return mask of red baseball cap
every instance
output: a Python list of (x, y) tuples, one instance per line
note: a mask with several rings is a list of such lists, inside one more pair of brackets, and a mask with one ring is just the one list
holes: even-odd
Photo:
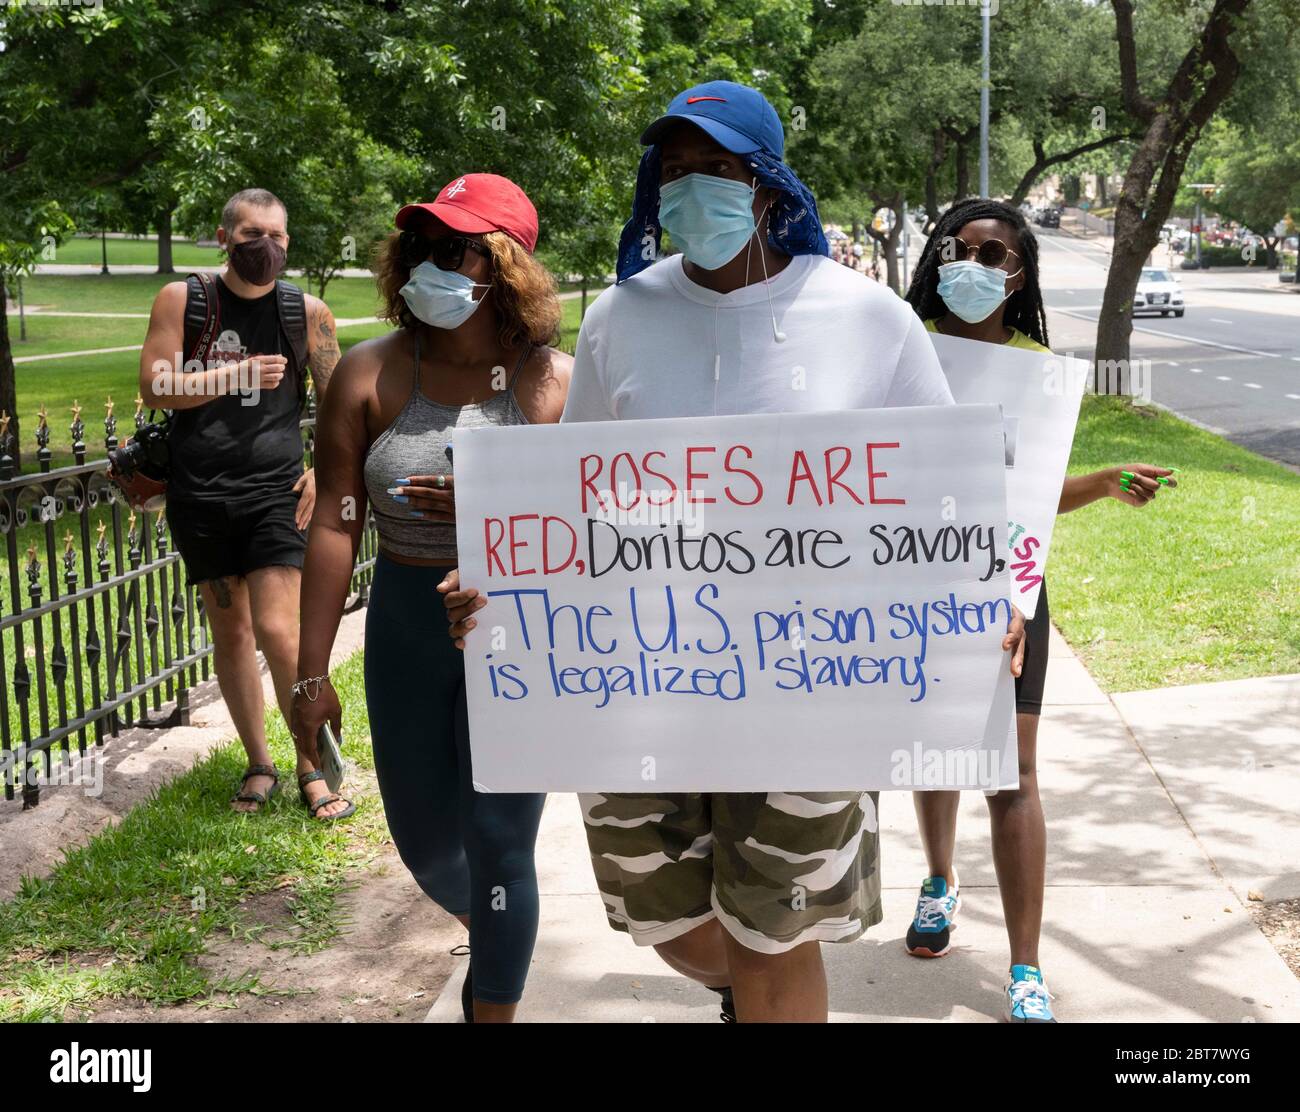
[(396, 227), (403, 230), (417, 213), (430, 213), (456, 232), (469, 233), (501, 231), (512, 237), (530, 252), (534, 250), (538, 234), (538, 217), (534, 206), (521, 188), (505, 177), (488, 173), (476, 173), (461, 176), (444, 186), (432, 203), (407, 204), (396, 214)]

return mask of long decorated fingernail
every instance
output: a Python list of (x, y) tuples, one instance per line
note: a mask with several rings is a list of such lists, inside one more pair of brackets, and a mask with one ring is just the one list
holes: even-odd
[(395, 495), (394, 500), (395, 502), (403, 504), (409, 502), (409, 498), (405, 496), (398, 494), (400, 495)]
[(1121, 476), (1130, 480), (1134, 477), (1134, 473), (1130, 471), (1121, 471)]
[(394, 484), (399, 487), (406, 486), (410, 485), (410, 480), (406, 478), (398, 478), (394, 480)]
[(1168, 485), (1169, 479), (1165, 477), (1159, 477), (1157, 480), (1158, 483), (1162, 485)]

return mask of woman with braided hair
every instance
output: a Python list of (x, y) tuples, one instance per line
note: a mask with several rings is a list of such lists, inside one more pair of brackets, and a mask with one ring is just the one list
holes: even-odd
[[(940, 216), (923, 250), (906, 297), (931, 332), (1048, 353), (1047, 320), (1040, 291), (1037, 241), (1020, 211), (1000, 201), (973, 198), (956, 203)], [(1055, 1022), (1038, 955), (1045, 878), (1046, 834), (1036, 775), (1036, 742), (1047, 664), (1049, 625), (1047, 586), (1044, 580), (1034, 618), (1027, 623), (1023, 657), (1018, 669), (1014, 660), (1020, 787), (988, 795), (994, 860), (1009, 935), (1011, 968), (1004, 1001), (1006, 1018), (1013, 1022)], [(926, 791), (913, 796), (930, 875), (923, 882), (914, 920), (907, 933), (907, 952), (920, 958), (946, 955), (960, 900), (954, 860), (959, 792)], [(1170, 470), (1143, 464), (1132, 464), (1065, 479), (1058, 512), (1065, 513), (1109, 496), (1137, 508), (1152, 500), (1162, 485), (1175, 486)]]

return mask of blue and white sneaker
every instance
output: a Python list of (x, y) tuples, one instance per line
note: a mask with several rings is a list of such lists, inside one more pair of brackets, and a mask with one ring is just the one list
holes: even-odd
[(907, 932), (906, 945), (908, 954), (922, 958), (935, 958), (944, 956), (950, 949), (950, 933), (955, 927), (954, 918), (960, 907), (959, 887), (955, 879), (953, 889), (949, 891), (944, 876), (927, 877), (922, 884), (914, 919)]
[(1051, 1007), (1052, 995), (1048, 992), (1040, 969), (1034, 965), (1018, 964), (1011, 967), (1009, 981), (1005, 995), (1006, 1018), (1009, 1022), (1022, 1023), (1056, 1023)]

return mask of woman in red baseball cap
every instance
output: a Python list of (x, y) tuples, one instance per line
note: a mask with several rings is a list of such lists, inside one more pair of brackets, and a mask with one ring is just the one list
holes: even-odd
[(544, 795), (476, 794), (471, 783), (462, 656), (445, 634), (447, 617), (436, 586), (457, 563), (451, 445), (453, 428), (557, 422), (564, 406), (572, 359), (551, 347), (562, 314), (553, 278), (532, 255), (538, 231), (536, 210), (517, 184), (493, 174), (466, 174), (445, 185), (432, 202), (404, 206), (396, 216), (397, 229), (377, 249), (373, 263), (385, 318), (395, 330), (354, 346), (339, 363), (318, 415), (316, 437), (317, 499), (303, 572), (300, 655), (291, 722), (297, 747), (318, 766), (317, 730), (328, 721), (338, 731), (341, 703), (326, 674), (369, 504), (380, 539), (366, 617), (365, 684), (376, 772), (390, 831), (403, 861), (426, 893), (470, 929), (471, 963), (461, 995), (467, 1021), (510, 1021), (522, 993), (537, 929), (538, 899), (533, 851)]

